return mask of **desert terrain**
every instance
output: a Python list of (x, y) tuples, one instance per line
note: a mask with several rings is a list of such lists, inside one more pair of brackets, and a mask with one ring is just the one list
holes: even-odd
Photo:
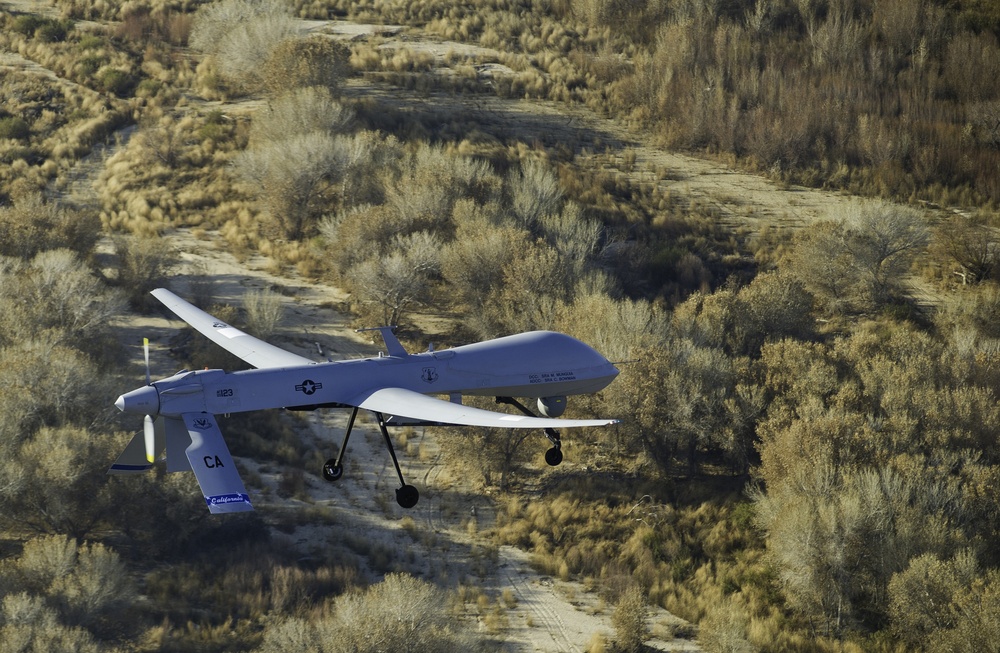
[[(269, 517), (314, 506), (329, 508), (333, 517), (327, 522), (275, 531), (274, 535), (305, 555), (341, 550), (347, 558), (364, 560), (361, 550), (391, 558), (393, 567), (453, 587), (472, 581), (504, 606), (502, 637), (510, 651), (566, 652), (588, 650), (598, 634), (613, 640), (612, 607), (581, 582), (541, 574), (532, 566), (529, 552), (491, 543), (495, 499), (442, 461), (438, 439), (463, 436), (460, 429), (413, 429), (397, 445), (404, 475), (421, 490), (421, 501), (413, 511), (404, 511), (391, 500), (396, 478), (375, 425), (363, 419), (349, 446), (345, 477), (335, 485), (322, 480), (318, 467), (303, 470), (305, 491), (292, 498), (279, 498), (280, 470), (247, 458), (239, 459), (253, 502)], [(511, 135), (551, 152), (568, 151), (575, 164), (666, 196), (676, 205), (701, 208), (731, 230), (753, 235), (767, 229), (794, 230), (826, 217), (854, 200), (845, 194), (783, 184), (721, 163), (660, 148), (630, 126), (601, 115), (585, 105), (408, 89), (369, 77), (352, 77), (341, 90), (346, 98), (360, 98), (390, 113), (426, 116), (446, 122), (449, 115), (461, 116), (484, 139), (505, 140)], [(278, 271), (263, 255), (235, 256), (218, 232), (180, 228), (162, 234), (178, 261), (169, 271), (169, 287), (183, 296), (203, 292), (217, 302), (238, 305), (246, 289), (271, 289), (282, 296), (284, 318), (273, 343), (310, 357), (340, 359), (378, 355), (382, 344), (356, 332), (346, 308), (351, 297), (343, 289), (304, 276), (287, 267)], [(413, 28), (312, 20), (300, 22), (301, 31), (346, 40), (376, 38), (381, 50), (407, 49), (434, 57), (434, 75), (448, 76), (455, 61), (492, 58), (490, 49), (436, 38)], [(184, 325), (164, 311), (132, 317), (121, 325), (122, 337), (129, 345), (139, 382), (142, 337), (151, 338), (154, 377), (175, 371), (170, 351)], [(46, 189), (48, 198), (73, 205), (96, 207), (101, 203), (94, 186), (108, 159), (134, 135), (136, 126), (127, 126), (70, 169), (67, 184)], [(337, 449), (349, 414), (345, 411), (323, 410), (296, 418), (301, 435), (315, 450), (317, 463)], [(650, 607), (648, 646), (662, 651), (697, 651), (694, 626), (657, 607)], [(14, 52), (0, 52), (0, 71), (44, 77), (54, 84), (74, 84)], [(208, 101), (193, 95), (186, 100), (199, 111), (251, 117), (262, 103), (256, 97), (232, 102)], [(461, 316), (439, 316), (428, 306), (418, 318), (430, 346), (441, 320), (461, 320)], [(49, 5), (32, 0), (10, 0), (2, 4), (9, 10), (51, 13)], [(929, 286), (913, 280), (913, 294), (925, 305), (937, 300)], [(504, 65), (486, 63), (477, 69), (484, 79), (512, 73)], [(580, 473), (586, 463), (567, 459), (560, 468), (543, 474)], [(547, 500), (540, 487), (530, 494), (531, 502)], [(371, 581), (386, 571), (375, 564), (368, 571)], [(99, 249), (103, 257), (112, 255), (109, 239)]]

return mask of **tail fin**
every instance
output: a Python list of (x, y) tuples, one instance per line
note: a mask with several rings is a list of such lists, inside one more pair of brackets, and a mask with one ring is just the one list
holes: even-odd
[(192, 443), (186, 448), (186, 455), (204, 495), (209, 509), (213, 514), (249, 511), (253, 510), (250, 500), (214, 416), (207, 413), (187, 413), (182, 416)]
[[(109, 469), (107, 473), (116, 475), (142, 473), (148, 471), (153, 467), (153, 463), (147, 460), (145, 443), (143, 431), (139, 431), (129, 442), (118, 458)], [(165, 445), (165, 430), (163, 417), (159, 417), (154, 422), (154, 460), (163, 452)]]

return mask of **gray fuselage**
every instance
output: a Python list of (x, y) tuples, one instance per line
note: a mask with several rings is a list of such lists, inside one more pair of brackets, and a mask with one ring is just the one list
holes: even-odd
[(196, 412), (219, 414), (283, 407), (324, 406), (340, 405), (357, 406), (368, 393), (381, 388), (396, 387), (424, 394), (448, 395), (454, 399), (462, 395), (501, 396), (536, 398), (562, 396), (597, 392), (607, 386), (620, 373), (605, 357), (581, 341), (560, 333), (535, 331), (435, 352), (331, 362), (283, 368), (273, 368), (227, 373), (219, 369), (182, 373), (128, 393), (119, 398), (118, 408), (131, 413), (174, 415)]

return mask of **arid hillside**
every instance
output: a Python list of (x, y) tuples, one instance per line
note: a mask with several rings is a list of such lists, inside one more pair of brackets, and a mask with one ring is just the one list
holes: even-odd
[[(684, 650), (733, 651), (987, 650), (1000, 632), (996, 551), (997, 431), (996, 144), (991, 131), (999, 19), (988, 3), (883, 2), (629, 3), (614, 0), (287, 2), (268, 0), (98, 2), (12, 0), (0, 16), (0, 360), (2, 538), (0, 641), (79, 650), (374, 650), (419, 642), (418, 650)], [(393, 432), (406, 475), (421, 488), (422, 502), (409, 514), (390, 501), (394, 473), (372, 423), (348, 447), (348, 474), (333, 487), (316, 473), (341, 441), (345, 412), (236, 414), (220, 422), (258, 509), (252, 516), (209, 517), (188, 474), (109, 478), (103, 473), (138, 426), (116, 414), (113, 397), (141, 383), (141, 337), (151, 337), (154, 377), (180, 369), (240, 365), (172, 320), (147, 293), (165, 284), (229, 322), (308, 357), (359, 357), (382, 348), (353, 328), (393, 323), (411, 352), (544, 327), (576, 335), (621, 364), (622, 375), (601, 394), (570, 401), (573, 416), (618, 416), (620, 426), (564, 433), (566, 461), (554, 470), (542, 462), (543, 438), (481, 429), (404, 429)]]

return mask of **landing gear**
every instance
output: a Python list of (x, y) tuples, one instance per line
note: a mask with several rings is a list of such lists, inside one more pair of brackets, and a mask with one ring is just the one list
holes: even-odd
[(401, 471), (386, 425), (384, 417), (381, 413), (375, 412), (375, 416), (389, 452), (401, 485), (396, 491), (396, 496), (397, 502), (402, 508), (407, 509), (413, 508), (417, 503), (419, 499), (419, 494), (417, 490), (414, 486), (406, 484)]
[(396, 490), (396, 498), (397, 502), (402, 508), (407, 509), (413, 508), (417, 503), (419, 499), (419, 493), (416, 487), (404, 484), (404, 485)]
[(335, 459), (330, 459), (324, 464), (322, 471), (324, 479), (330, 482), (338, 481), (343, 475), (343, 466), (337, 463)]
[(348, 443), (359, 409), (354, 407), (348, 423), (344, 438), (340, 448), (336, 459), (329, 459), (324, 465), (322, 471), (324, 479), (330, 482), (338, 481), (343, 475), (343, 461)]
[[(546, 463), (551, 466), (557, 466), (562, 462), (563, 458), (561, 450), (561, 439), (559, 433), (551, 428), (545, 428), (544, 433), (553, 446), (545, 452), (545, 457)], [(495, 402), (513, 406), (526, 415), (532, 417), (537, 417), (529, 409), (515, 399), (508, 397), (501, 397), (497, 396)]]
[[(404, 479), (382, 414), (375, 412), (375, 416), (389, 452), (396, 472), (399, 478), (401, 486), (396, 490), (396, 501), (402, 508), (411, 509), (418, 503), (419, 493), (416, 487), (406, 484)], [(359, 409), (355, 406), (349, 420), (343, 441), (336, 459), (330, 458), (324, 465), (322, 471), (324, 479), (331, 482), (339, 480), (343, 475), (343, 461), (348, 443)]]

